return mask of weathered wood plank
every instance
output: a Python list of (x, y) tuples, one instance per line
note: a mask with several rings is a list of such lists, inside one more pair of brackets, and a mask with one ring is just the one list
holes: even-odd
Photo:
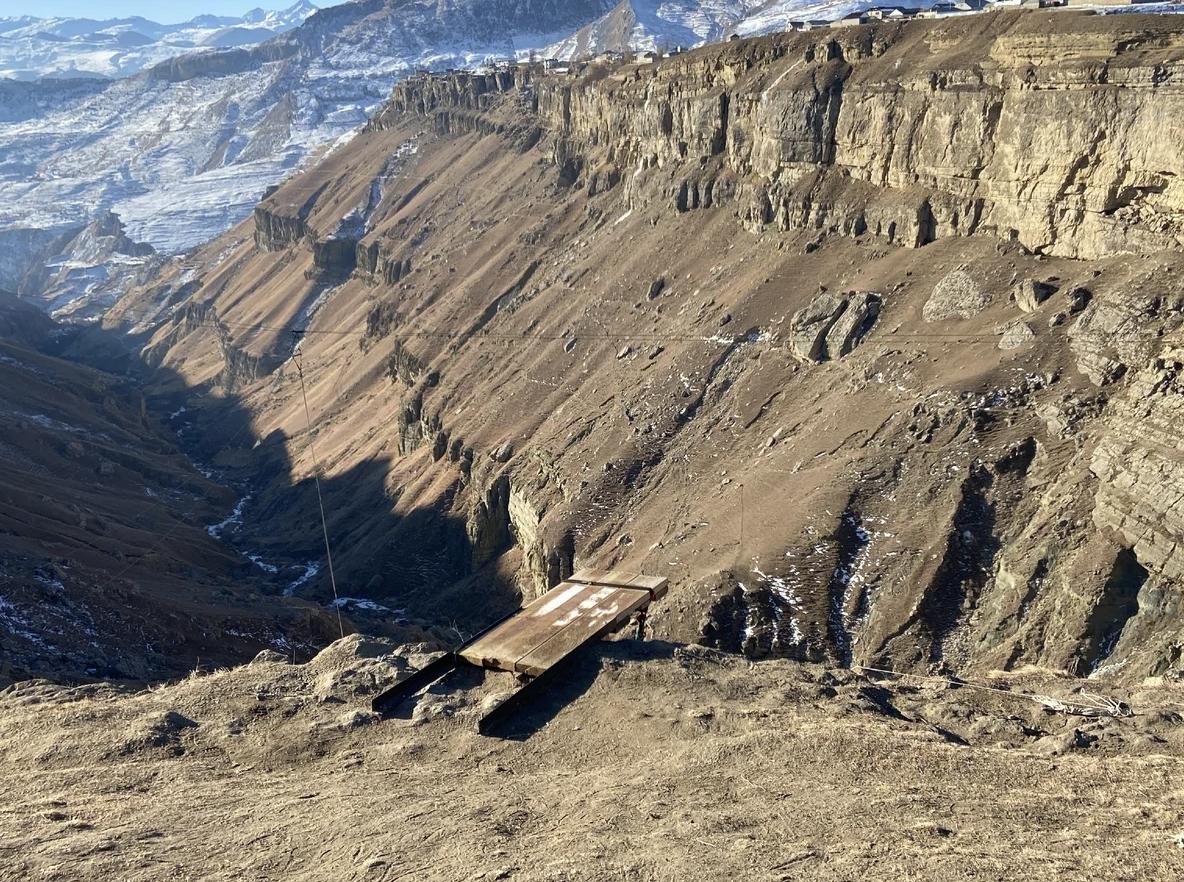
[(614, 570), (606, 572), (599, 572), (588, 568), (584, 568), (570, 576), (567, 581), (584, 584), (611, 585), (622, 587), (632, 587), (645, 588), (653, 591), (655, 599), (661, 598), (666, 592), (669, 580), (664, 577), (646, 575), (624, 570)]
[(516, 660), (514, 667), (516, 671), (533, 676), (537, 676), (586, 643), (606, 634), (650, 602), (650, 591), (643, 589), (606, 587), (596, 589), (580, 606), (577, 615), (571, 616), (561, 629)]
[(586, 585), (564, 582), (528, 605), (515, 616), (460, 650), (460, 655), (471, 663), (479, 666), (512, 671), (514, 661), (551, 636), (557, 628), (556, 622), (568, 615), (585, 600), (589, 589)]
[(579, 574), (552, 589), (509, 619), (459, 650), (460, 657), (474, 665), (536, 676), (584, 643), (608, 632), (665, 591), (666, 582), (664, 578), (617, 570), (604, 573), (583, 569)]
[(654, 600), (662, 598), (667, 592), (669, 582), (667, 578), (656, 576), (639, 575), (632, 582), (630, 586), (647, 590), (651, 592)]
[(584, 568), (570, 576), (567, 581), (585, 584), (614, 585), (620, 587), (630, 586), (634, 578), (638, 578), (640, 574), (631, 571), (621, 570), (599, 571)]

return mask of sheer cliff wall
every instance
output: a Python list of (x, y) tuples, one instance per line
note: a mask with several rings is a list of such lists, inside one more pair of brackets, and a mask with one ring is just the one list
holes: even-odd
[(599, 166), (603, 182), (622, 180), (635, 201), (666, 197), (675, 211), (729, 203), (749, 226), (872, 233), (913, 247), (943, 237), (983, 233), (1017, 241), (1034, 252), (1085, 258), (1177, 247), (1184, 228), (1184, 157), (1178, 149), (1184, 112), (1184, 40), (1176, 29), (1144, 16), (1117, 18), (1023, 12), (772, 37), (693, 52), (655, 64), (540, 76), (523, 71), (412, 80), (397, 87), (386, 114), (423, 113), (446, 125), (487, 107), (490, 95), (515, 89), (536, 112), (560, 162)]

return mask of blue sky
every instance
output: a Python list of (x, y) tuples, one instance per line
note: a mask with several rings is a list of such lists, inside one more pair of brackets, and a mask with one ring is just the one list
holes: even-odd
[[(60, 16), (65, 17), (83, 17), (101, 19), (139, 15), (158, 22), (169, 23), (184, 21), (203, 13), (230, 15), (240, 15), (252, 8), (279, 9), (291, 6), (294, 0), (209, 0), (174, 0), (165, 4), (158, 0), (0, 0), (0, 17), (28, 15), (40, 17)], [(319, 7), (334, 5), (341, 0), (311, 0)]]

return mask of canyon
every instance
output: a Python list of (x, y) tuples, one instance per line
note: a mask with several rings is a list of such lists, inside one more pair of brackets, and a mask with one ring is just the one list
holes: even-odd
[[(1181, 34), (1169, 18), (1003, 13), (969, 19), (770, 37), (689, 52), (656, 65), (592, 66), (573, 76), (531, 68), (410, 78), (347, 146), (263, 199), (252, 218), (124, 298), (104, 321), (144, 340), (143, 359), (177, 375), (169, 394), (203, 391), (195, 432), (249, 484), (251, 470), (283, 477), (260, 485), (244, 513), (243, 540), (269, 556), (294, 547), (315, 556), (319, 527), (307, 499), (315, 449), (323, 460), (329, 521), (347, 594), (471, 632), (585, 564), (669, 573), (674, 588), (650, 621), (658, 636), (762, 656), (963, 672), (1038, 665), (1085, 675), (1140, 679), (1179, 670), (1179, 442), (1168, 428), (1177, 414), (1184, 297), (1174, 284), (1181, 208), (1171, 130)], [(250, 414), (255, 445), (274, 438), (285, 464), (219, 449), (220, 401)], [(325, 572), (301, 586), (305, 597), (328, 603)]]
[[(622, 879), (1087, 878), (1170, 880), (1184, 872), (1184, 629), (1179, 600), (1184, 577), (1184, 196), (1179, 138), (1184, 26), (1170, 15), (1004, 12), (740, 39), (645, 63), (522, 64), (403, 77), (349, 136), (266, 190), (217, 238), (178, 253), (143, 248), (120, 217), (104, 214), (70, 236), (78, 254), (118, 254), (129, 270), (90, 278), (101, 298), (69, 309), (77, 267), (37, 268), (56, 315), (0, 292), (0, 790), (0, 874), (15, 879)], [(512, 674), (464, 668), (381, 716), (373, 697), (584, 567), (663, 574), (671, 583), (644, 623), (582, 648), (495, 737), (478, 736), (474, 723), (516, 687)]]

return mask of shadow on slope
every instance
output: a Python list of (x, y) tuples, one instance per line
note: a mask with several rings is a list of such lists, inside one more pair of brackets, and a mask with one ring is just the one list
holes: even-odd
[[(38, 676), (73, 682), (96, 678), (152, 681), (248, 660), (265, 647), (303, 658), (339, 635), (328, 577), (315, 484), (309, 479), (293, 481), (284, 435), (255, 436), (253, 417), (234, 395), (215, 398), (203, 389), (188, 388), (173, 371), (146, 365), (133, 354), (135, 340), (99, 328), (62, 329), (8, 295), (0, 299), (0, 470), (0, 655), (3, 681)], [(342, 599), (343, 625), (415, 640), (432, 639), (424, 614), (435, 611), (442, 587), (462, 580), (475, 599), (449, 623), (458, 631), (479, 627), (486, 617), (515, 607), (519, 599), (493, 563), (476, 574), (464, 518), (442, 506), (398, 514), (386, 489), (386, 463), (369, 461), (322, 482)]]

